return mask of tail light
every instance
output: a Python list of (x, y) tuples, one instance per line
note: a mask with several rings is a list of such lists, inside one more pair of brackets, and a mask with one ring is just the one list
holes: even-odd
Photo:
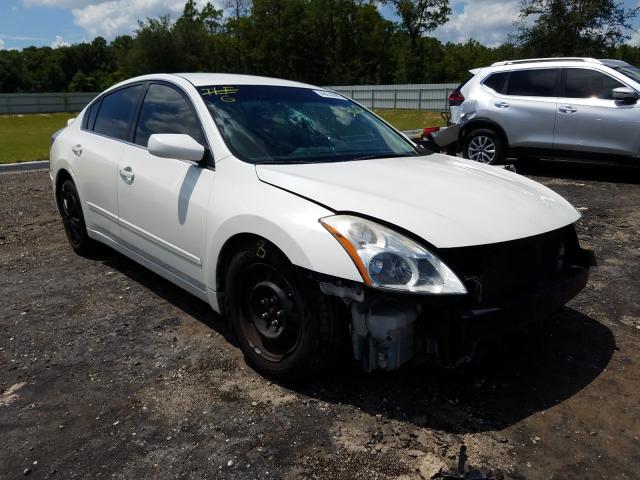
[(465, 99), (460, 90), (456, 89), (451, 92), (451, 93), (448, 98), (449, 105), (452, 106), (457, 106), (461, 105), (464, 101)]
[(423, 130), (421, 138), (423, 138), (427, 137), (427, 136), (437, 132), (440, 131), (440, 127), (424, 127)]

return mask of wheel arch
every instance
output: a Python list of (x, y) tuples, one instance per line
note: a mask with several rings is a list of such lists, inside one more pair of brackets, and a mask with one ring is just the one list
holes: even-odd
[(56, 173), (54, 185), (54, 196), (56, 205), (59, 211), (61, 207), (59, 202), (59, 198), (60, 190), (63, 184), (66, 180), (70, 180), (77, 186), (75, 180), (69, 170), (65, 168), (59, 168)]
[(258, 249), (260, 241), (264, 241), (268, 247), (274, 249), (293, 265), (315, 272), (354, 281), (362, 281), (360, 274), (345, 250), (317, 220), (294, 224), (288, 223), (288, 229), (280, 222), (254, 215), (242, 215), (228, 220), (219, 227), (208, 245), (206, 262), (208, 288), (215, 293), (214, 297), (218, 300), (218, 307), (223, 303), (219, 302), (225, 291), (225, 272), (229, 261), (238, 250), (247, 246)]
[(261, 235), (254, 233), (245, 232), (238, 233), (227, 239), (221, 248), (217, 258), (215, 273), (215, 288), (218, 293), (224, 293), (225, 286), (225, 273), (230, 261), (234, 254), (244, 248), (254, 245), (256, 249), (260, 248), (260, 242), (268, 243), (268, 247), (274, 249), (284, 258), (291, 263), (287, 255), (273, 242)]
[(505, 148), (509, 148), (509, 141), (506, 132), (499, 124), (492, 120), (485, 118), (474, 119), (464, 124), (464, 126), (460, 129), (459, 142), (461, 146), (463, 145), (467, 135), (474, 130), (485, 128), (495, 131), (505, 143)]

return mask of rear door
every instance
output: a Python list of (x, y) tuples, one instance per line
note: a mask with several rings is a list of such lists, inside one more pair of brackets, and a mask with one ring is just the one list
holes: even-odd
[(163, 82), (150, 84), (141, 105), (137, 123), (132, 133), (131, 143), (124, 146), (119, 166), (118, 190), (118, 207), (123, 240), (126, 245), (200, 290), (204, 290), (205, 281), (202, 265), (205, 249), (207, 209), (214, 177), (212, 158), (208, 166), (200, 166), (182, 160), (152, 156), (147, 149), (148, 138), (153, 134), (188, 134), (204, 146), (208, 153), (208, 144), (198, 116), (188, 96), (176, 86)]
[(502, 91), (497, 93), (492, 100), (493, 104), (489, 106), (495, 119), (506, 132), (510, 147), (551, 148), (553, 144), (557, 98), (561, 70), (557, 68), (536, 68), (511, 71)]
[(81, 159), (75, 165), (77, 176), (82, 179), (78, 186), (83, 203), (83, 209), (87, 226), (90, 230), (116, 240), (120, 234), (120, 227), (118, 221), (117, 188), (118, 164), (125, 143), (128, 139), (132, 118), (144, 89), (144, 84), (136, 84), (116, 90), (99, 99), (91, 105), (84, 116), (77, 144), (73, 145), (73, 153)]
[(559, 99), (554, 143), (555, 149), (617, 155), (636, 156), (640, 150), (640, 107), (637, 103), (627, 103), (613, 100), (612, 91), (615, 88), (627, 86), (611, 76), (595, 68), (576, 68), (565, 68), (563, 75), (564, 79), (562, 93)]

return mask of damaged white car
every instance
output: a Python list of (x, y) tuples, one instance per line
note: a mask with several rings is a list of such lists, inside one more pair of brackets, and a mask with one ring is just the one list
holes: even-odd
[(573, 224), (580, 215), (565, 199), (536, 182), (504, 170), (438, 154), (428, 155), (369, 110), (330, 90), (288, 81), (239, 75), (185, 74), (144, 76), (123, 82), (102, 93), (52, 141), (50, 177), (68, 238), (76, 253), (90, 254), (98, 242), (110, 246), (199, 297), (226, 316), (248, 361), (261, 372), (280, 379), (306, 377), (338, 360), (349, 344), (357, 362), (366, 370), (395, 369), (406, 363), (431, 359), (450, 366), (470, 358), (482, 342), (549, 315), (585, 287), (594, 255), (579, 246)]

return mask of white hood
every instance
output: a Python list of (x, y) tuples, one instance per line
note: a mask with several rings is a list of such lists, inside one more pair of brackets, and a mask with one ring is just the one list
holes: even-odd
[(578, 220), (580, 215), (567, 201), (551, 190), (534, 181), (499, 168), (439, 154), (422, 157), (396, 158), (327, 163), (276, 165), (256, 165), (257, 175), (261, 180), (325, 205), (338, 212), (360, 213), (402, 227), (440, 248), (458, 247), (494, 243), (528, 237), (563, 227)]

